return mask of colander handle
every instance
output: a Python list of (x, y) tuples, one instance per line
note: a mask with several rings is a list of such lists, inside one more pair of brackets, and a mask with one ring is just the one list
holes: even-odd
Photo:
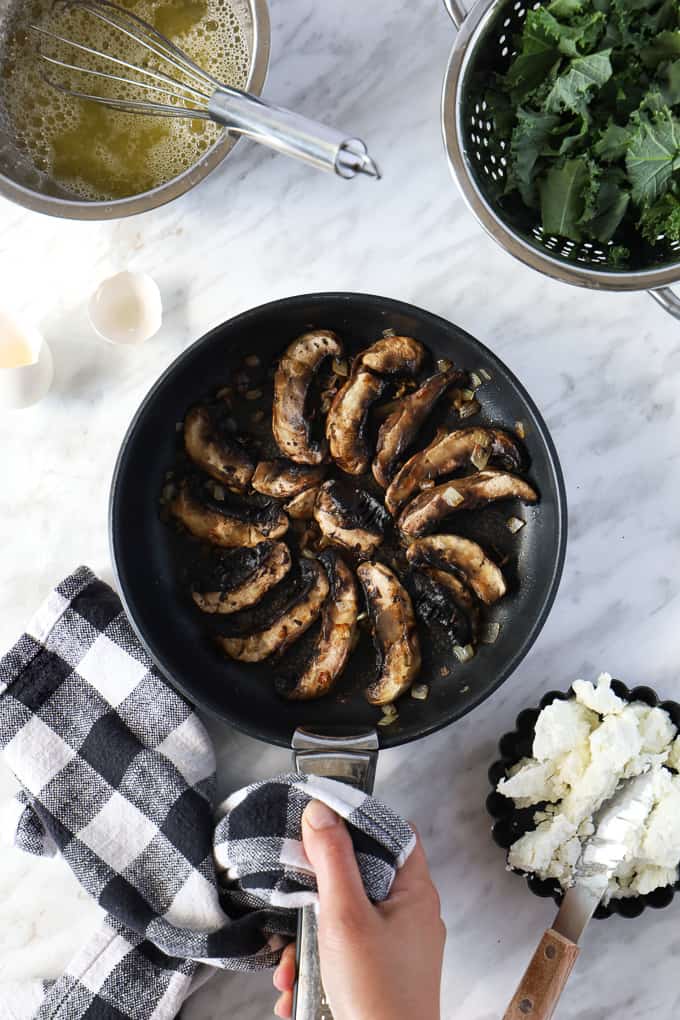
[(443, 0), (445, 8), (456, 28), (460, 29), (467, 15), (467, 10), (456, 0)]
[(673, 291), (670, 287), (663, 287), (647, 291), (649, 295), (669, 314), (675, 318), (680, 320), (680, 299)]

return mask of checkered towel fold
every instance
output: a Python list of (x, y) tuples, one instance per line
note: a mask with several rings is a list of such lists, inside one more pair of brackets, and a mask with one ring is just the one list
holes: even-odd
[(215, 812), (215, 760), (210, 738), (190, 705), (165, 682), (135, 636), (112, 589), (82, 567), (54, 590), (28, 630), (0, 662), (0, 749), (23, 788), (11, 812), (14, 841), (22, 850), (42, 856), (60, 853), (83, 887), (107, 912), (102, 926), (57, 981), (14, 992), (4, 1017), (44, 1020), (169, 1020), (176, 1015), (203, 966), (253, 971), (274, 965), (296, 929), (295, 909), (316, 899), (314, 877), (301, 843), (301, 814), (311, 798), (321, 799), (347, 820), (368, 895), (377, 902), (387, 896), (395, 873), (413, 849), (414, 837), (409, 825), (376, 799), (335, 781), (289, 774), (237, 791)]

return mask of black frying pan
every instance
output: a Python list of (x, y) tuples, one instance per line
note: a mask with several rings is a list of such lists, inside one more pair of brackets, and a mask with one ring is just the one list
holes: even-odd
[(525, 426), (530, 478), (541, 494), (538, 508), (525, 508), (528, 524), (514, 537), (502, 525), (509, 512), (506, 506), (477, 513), (477, 536), (484, 545), (484, 527), (495, 529), (495, 546), (504, 541), (517, 553), (515, 586), (493, 615), (502, 625), (497, 642), (481, 647), (470, 663), (454, 663), (450, 675), (442, 678), (427, 635), (422, 643), (427, 652), (420, 680), (432, 683), (428, 700), (400, 699), (398, 723), (378, 729), (380, 745), (387, 748), (424, 736), (465, 715), (488, 696), (512, 673), (534, 643), (554, 600), (563, 565), (567, 526), (566, 495), (557, 455), (544, 421), (525, 389), (493, 353), (460, 328), (425, 311), (391, 299), (351, 293), (330, 293), (295, 297), (263, 305), (222, 324), (185, 351), (156, 382), (138, 410), (125, 437), (114, 473), (110, 505), (110, 534), (113, 563), (125, 609), (139, 637), (161, 670), (191, 701), (256, 738), (290, 747), (293, 732), (300, 726), (322, 734), (371, 731), (381, 714), (362, 697), (368, 650), (352, 659), (336, 694), (308, 703), (287, 703), (274, 692), (272, 665), (244, 665), (223, 659), (205, 637), (201, 615), (178, 585), (166, 526), (159, 519), (159, 499), (165, 473), (173, 464), (177, 439), (176, 426), (191, 405), (228, 381), (246, 354), (257, 353), (264, 363), (272, 363), (291, 340), (311, 327), (330, 328), (339, 334), (350, 351), (376, 340), (388, 328), (420, 339), (435, 357), (445, 357), (467, 369), (486, 369), (492, 377), (481, 392), (482, 414), (471, 421), (511, 426), (520, 420)]

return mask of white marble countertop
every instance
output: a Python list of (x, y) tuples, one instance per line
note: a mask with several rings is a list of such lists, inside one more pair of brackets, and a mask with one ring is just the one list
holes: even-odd
[[(0, 201), (0, 291), (37, 316), (55, 355), (54, 389), (43, 405), (2, 418), (0, 506), (0, 647), (9, 646), (49, 587), (83, 561), (110, 578), (106, 525), (108, 487), (114, 459), (129, 418), (153, 380), (189, 342), (234, 313), (281, 296), (320, 290), (358, 290), (399, 297), (450, 318), (491, 346), (523, 380), (547, 418), (563, 462), (570, 504), (570, 539), (563, 582), (549, 621), (531, 653), (510, 681), (472, 715), (421, 744), (381, 755), (377, 790), (420, 827), (442, 897), (448, 934), (443, 1001), (444, 1020), (498, 1020), (553, 909), (505, 871), (502, 852), (491, 842), (484, 803), (496, 742), (522, 707), (535, 704), (544, 691), (605, 668), (631, 684), (648, 683), (666, 697), (680, 698), (680, 571), (680, 328), (644, 295), (594, 294), (549, 281), (516, 263), (482, 234), (449, 178), (439, 132), (439, 94), (453, 31), (437, 2), (342, 5), (331, 0), (273, 0), (273, 62), (266, 93), (278, 101), (343, 125), (368, 140), (385, 180), (342, 183), (244, 143), (200, 189), (164, 209), (120, 223), (84, 224), (46, 219)], [(680, 1006), (675, 960), (679, 905), (636, 919), (593, 923), (558, 1018), (596, 1020), (625, 1014), (628, 1020), (677, 1017)], [(60, 863), (26, 860), (12, 850), (0, 856), (0, 981), (59, 971), (97, 915)], [(101, 279), (126, 266), (154, 274), (163, 292), (166, 316), (162, 333), (141, 349), (112, 348), (94, 338), (83, 314), (86, 298)], [(273, 1001), (268, 976), (220, 975), (187, 1005), (184, 1020), (267, 1018)], [(288, 756), (214, 724), (222, 790), (286, 767)], [(11, 776), (0, 771), (0, 802), (13, 792)]]

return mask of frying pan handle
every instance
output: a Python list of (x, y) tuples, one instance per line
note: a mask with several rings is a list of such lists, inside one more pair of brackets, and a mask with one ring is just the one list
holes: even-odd
[(467, 11), (458, 0), (443, 0), (447, 12), (456, 28), (456, 29), (460, 29), (467, 15)]
[(680, 298), (678, 298), (670, 287), (663, 287), (647, 291), (649, 295), (669, 314), (675, 318), (680, 320)]
[[(378, 751), (378, 738), (375, 730), (350, 737), (324, 737), (299, 728), (294, 734), (292, 744), (294, 765), (297, 772), (340, 780), (369, 793), (373, 791)], [(297, 979), (293, 1009), (293, 1020), (333, 1020), (322, 984), (318, 949), (317, 920), (314, 907), (302, 908), (298, 915), (297, 958)]]

